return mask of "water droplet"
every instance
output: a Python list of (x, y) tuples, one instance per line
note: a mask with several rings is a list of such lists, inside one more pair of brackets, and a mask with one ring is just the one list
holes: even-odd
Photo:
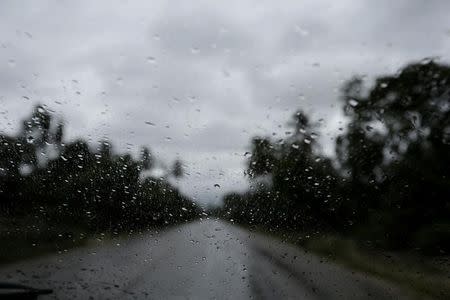
[(224, 77), (230, 77), (230, 72), (228, 70), (224, 69), (222, 69), (222, 74), (223, 72)]
[(214, 187), (220, 188), (220, 185), (216, 183), (215, 185), (214, 183)]
[(311, 142), (311, 140), (307, 138), (305, 138), (304, 141), (305, 144), (310, 144)]
[(156, 124), (152, 122), (148, 121), (147, 121), (144, 123), (151, 126), (155, 126)]
[(429, 63), (433, 62), (433, 58), (431, 57), (425, 57), (427, 58), (423, 58), (420, 62), (420, 64), (424, 65), (431, 64)]
[(292, 146), (290, 146), (294, 149), (299, 149), (299, 145), (297, 144), (292, 144)]
[(446, 145), (450, 145), (450, 133), (444, 133), (442, 140), (442, 143)]
[(147, 62), (153, 64), (157, 63), (156, 62), (156, 58), (152, 56), (148, 56), (146, 59)]
[(303, 37), (305, 37), (309, 35), (309, 31), (304, 28), (300, 27), (302, 26), (296, 25), (295, 27), (295, 31), (300, 35)]
[(34, 143), (34, 137), (32, 136), (28, 136), (27, 138), (27, 142), (30, 144)]
[(354, 99), (350, 99), (348, 102), (350, 106), (351, 105), (352, 107), (356, 107), (359, 103), (358, 101)]
[(13, 59), (9, 59), (8, 62), (9, 67), (15, 67), (16, 63), (17, 62)]

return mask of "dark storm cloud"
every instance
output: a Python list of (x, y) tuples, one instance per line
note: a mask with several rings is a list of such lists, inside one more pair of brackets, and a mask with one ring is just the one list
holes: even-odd
[[(150, 145), (153, 151), (167, 163), (177, 157), (183, 158), (190, 174), (178, 183), (182, 190), (203, 202), (216, 202), (225, 191), (244, 188), (246, 181), (242, 176), (244, 163), (243, 153), (247, 150), (249, 139), (255, 134), (284, 138), (286, 121), (296, 109), (301, 108), (312, 114), (315, 119), (325, 118), (323, 143), (326, 152), (332, 154), (332, 138), (343, 119), (338, 99), (341, 83), (355, 74), (367, 74), (369, 79), (379, 74), (393, 72), (408, 62), (428, 56), (439, 56), (447, 62), (450, 45), (450, 23), (447, 16), (450, 6), (446, 1), (287, 1), (281, 4), (270, 1), (229, 1), (222, 3), (208, 1), (180, 2), (171, 5), (162, 1), (141, 2), (111, 1), (48, 1), (24, 4), (18, 1), (2, 1), (0, 5), (0, 101), (2, 108), (1, 130), (9, 132), (17, 129), (16, 123), (29, 112), (33, 103), (43, 103), (66, 119), (69, 138), (90, 135), (92, 142), (106, 137), (113, 140), (118, 151), (130, 150), (136, 153), (141, 145)], [(222, 188), (213, 188), (217, 182)]]

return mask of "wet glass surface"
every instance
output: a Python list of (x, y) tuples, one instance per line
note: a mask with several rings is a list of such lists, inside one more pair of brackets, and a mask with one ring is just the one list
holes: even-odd
[(269, 1), (194, 2), (168, 3), (161, 1), (47, 1), (28, 3), (2, 1), (0, 11), (0, 298), (13, 299), (378, 299), (450, 299), (450, 55), (450, 5), (444, 1), (292, 1), (280, 3)]

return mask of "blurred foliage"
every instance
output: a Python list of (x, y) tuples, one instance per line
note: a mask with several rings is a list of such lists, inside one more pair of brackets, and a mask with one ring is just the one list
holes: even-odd
[[(16, 136), (0, 135), (0, 219), (21, 219), (33, 217), (41, 223), (45, 222), (48, 231), (62, 232), (66, 231), (81, 230), (88, 232), (119, 232), (145, 229), (149, 227), (167, 225), (187, 221), (199, 216), (200, 209), (168, 182), (167, 177), (159, 178), (144, 175), (155, 166), (156, 162), (148, 147), (143, 147), (138, 159), (133, 158), (130, 154), (114, 154), (112, 143), (106, 140), (100, 142), (95, 150), (83, 139), (68, 142), (64, 141), (64, 123), (53, 116), (45, 107), (38, 105), (24, 122), (21, 130)], [(182, 176), (182, 171), (180, 165), (174, 176)], [(22, 226), (33, 227), (33, 223), (24, 225), (18, 222)], [(26, 231), (26, 227), (18, 229)]]
[(176, 178), (179, 178), (183, 176), (184, 174), (184, 168), (182, 163), (181, 160), (177, 159), (174, 163), (171, 171), (172, 175)]
[(333, 232), (351, 236), (375, 246), (390, 249), (415, 249), (432, 254), (449, 254), (450, 247), (450, 67), (427, 59), (407, 66), (395, 74), (378, 78), (370, 89), (365, 89), (363, 78), (356, 77), (347, 82), (342, 89), (341, 101), (348, 124), (343, 132), (336, 139), (336, 155), (332, 158), (321, 153), (317, 124), (311, 122), (304, 112), (298, 111), (288, 123), (294, 132), (289, 138), (274, 142), (268, 137), (255, 137), (252, 141), (247, 170), (252, 188), (244, 194), (231, 193), (224, 197), (224, 207), (214, 212), (223, 217), (244, 224), (284, 229), (322, 233)]

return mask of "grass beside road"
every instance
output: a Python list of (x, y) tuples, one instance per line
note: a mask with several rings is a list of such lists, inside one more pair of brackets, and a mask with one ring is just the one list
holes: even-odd
[(367, 273), (388, 281), (393, 282), (408, 289), (416, 292), (420, 295), (427, 296), (438, 299), (450, 299), (450, 285), (449, 258), (438, 258), (424, 257), (414, 253), (390, 253), (386, 253), (363, 247), (353, 240), (335, 236), (329, 235), (314, 238), (307, 240), (304, 244), (305, 248), (332, 259), (338, 263), (345, 265), (353, 269)]
[(450, 261), (449, 257), (426, 257), (417, 253), (407, 252), (385, 252), (369, 248), (362, 245), (354, 240), (334, 235), (318, 235), (309, 237), (295, 233), (282, 234), (282, 236), (312, 252), (326, 257), (332, 261), (345, 266), (356, 271), (362, 272), (392, 283), (396, 284), (417, 295), (418, 299), (450, 299)]
[(84, 246), (88, 240), (82, 229), (75, 226), (68, 228), (56, 227), (50, 226), (41, 220), (35, 219), (29, 216), (18, 218), (0, 218), (0, 265), (4, 265), (27, 259), (38, 257), (46, 254), (53, 253), (64, 252), (76, 247)]
[(415, 295), (419, 299), (450, 299), (450, 257), (427, 257), (417, 253), (407, 252), (385, 252), (364, 246), (354, 240), (336, 235), (325, 235), (291, 232), (270, 228), (252, 227), (250, 229), (282, 240), (289, 243), (294, 244), (320, 256), (325, 257), (330, 261), (347, 267), (350, 269), (370, 275), (392, 283), (404, 288), (407, 291)]
[(86, 244), (86, 240), (75, 241), (71, 239), (58, 239), (57, 237), (43, 241), (39, 238), (33, 238), (32, 240), (23, 237), (6, 239), (8, 238), (0, 237), (2, 245), (0, 249), (0, 265), (5, 265), (26, 259), (36, 258), (47, 254), (54, 253), (65, 252), (73, 248), (82, 246)]

